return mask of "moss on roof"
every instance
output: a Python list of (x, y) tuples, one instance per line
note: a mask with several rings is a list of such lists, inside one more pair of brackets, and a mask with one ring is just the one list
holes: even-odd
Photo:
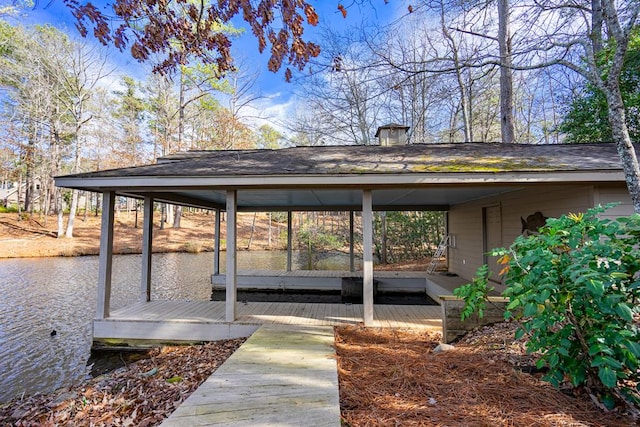
[(355, 174), (468, 173), (498, 173), (574, 171), (622, 170), (615, 145), (610, 143), (563, 145), (498, 144), (492, 143), (461, 143), (457, 144), (419, 144), (388, 147), (372, 146), (345, 146), (299, 147), (271, 150), (203, 151), (180, 153), (162, 158), (157, 164), (74, 175), (87, 178), (153, 176), (161, 177), (178, 176), (253, 176)]
[(551, 164), (545, 161), (546, 159), (540, 156), (528, 159), (505, 157), (490, 156), (478, 157), (460, 157), (440, 161), (437, 159), (422, 159), (424, 164), (418, 165), (414, 168), (413, 172), (498, 172), (528, 171), (551, 171), (568, 168), (569, 165), (565, 163), (559, 163)]

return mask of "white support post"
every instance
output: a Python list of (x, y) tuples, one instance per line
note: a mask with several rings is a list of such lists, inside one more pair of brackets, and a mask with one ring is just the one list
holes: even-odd
[(220, 209), (215, 209), (215, 228), (214, 233), (215, 231), (214, 246), (214, 270), (213, 275), (220, 275), (220, 244), (221, 240), (220, 235), (221, 217), (221, 213)]
[(152, 258), (152, 247), (153, 225), (153, 198), (147, 196), (144, 197), (143, 230), (142, 252), (141, 283), (141, 302), (149, 302), (151, 299), (151, 280)]
[(363, 190), (362, 201), (362, 217), (363, 249), (363, 298), (364, 326), (373, 326), (374, 318), (373, 272), (373, 223), (372, 200), (372, 190)]
[(115, 192), (111, 191), (105, 191), (103, 195), (99, 261), (98, 284), (97, 307), (97, 319), (104, 319), (109, 317), (110, 313), (110, 304), (112, 273), (113, 245), (114, 227), (114, 214)]
[(287, 215), (287, 272), (292, 271), (292, 212), (288, 210)]
[(226, 251), (226, 322), (232, 322), (236, 320), (237, 279), (236, 242), (237, 200), (237, 194), (236, 190), (228, 190), (226, 195), (227, 228)]
[(349, 241), (349, 245), (350, 265), (350, 271), (353, 272), (355, 271), (355, 264), (354, 241), (354, 211), (349, 211), (349, 236), (350, 234)]

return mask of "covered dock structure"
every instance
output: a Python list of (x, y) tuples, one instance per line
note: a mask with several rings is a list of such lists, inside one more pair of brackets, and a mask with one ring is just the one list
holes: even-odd
[[(164, 157), (154, 164), (56, 177), (56, 185), (102, 193), (102, 220), (97, 313), (94, 325), (94, 337), (123, 338), (137, 336), (162, 340), (201, 340), (195, 330), (216, 330), (201, 338), (244, 336), (257, 324), (281, 315), (285, 322), (318, 322), (325, 324), (361, 322), (366, 326), (380, 326), (381, 322), (429, 325), (436, 316), (432, 311), (397, 310), (393, 314), (374, 304), (373, 211), (450, 211), (448, 231), (452, 236), (450, 249), (453, 253), (451, 271), (467, 272), (480, 266), (489, 236), (489, 225), (495, 228), (498, 238), (490, 240), (491, 244), (507, 242), (506, 236), (516, 227), (505, 223), (507, 209), (516, 197), (543, 200), (545, 194), (585, 192), (585, 205), (596, 203), (607, 194), (623, 194), (624, 176), (613, 144), (562, 145), (558, 146), (476, 143), (460, 144), (417, 144), (390, 146), (346, 146), (296, 147), (274, 150), (191, 151)], [(238, 281), (236, 231), (237, 212), (358, 211), (362, 219), (362, 265), (363, 303), (347, 314), (346, 307), (305, 307), (274, 303), (267, 307), (255, 303), (247, 305), (237, 299)], [(151, 301), (151, 264), (154, 201), (216, 210), (216, 236), (219, 236), (220, 212), (226, 212), (226, 270), (224, 275), (225, 301), (196, 306)], [(144, 227), (140, 300), (130, 307), (112, 313), (110, 303), (114, 227), (114, 203), (116, 195), (144, 199)], [(451, 292), (437, 277), (430, 281), (425, 271), (425, 291), (430, 285), (434, 293)], [(482, 221), (476, 228), (467, 206), (482, 214)], [(486, 218), (503, 212), (499, 229)], [(521, 211), (514, 209), (513, 215), (527, 215), (528, 206)], [(459, 219), (451, 218), (453, 212), (460, 212)]]

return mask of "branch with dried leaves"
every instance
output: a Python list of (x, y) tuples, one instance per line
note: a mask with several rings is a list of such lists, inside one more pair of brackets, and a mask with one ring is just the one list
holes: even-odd
[[(91, 3), (83, 3), (77, 0), (63, 0), (76, 19), (76, 27), (84, 37), (90, 32), (104, 45), (112, 44), (121, 50), (129, 47), (133, 57), (140, 61), (148, 61), (154, 54), (163, 57), (154, 67), (155, 72), (170, 73), (195, 58), (209, 64), (216, 64), (221, 74), (234, 69), (233, 59), (230, 50), (232, 42), (229, 36), (220, 30), (220, 25), (229, 22), (239, 14), (247, 22), (257, 40), (260, 53), (270, 45), (269, 71), (277, 72), (284, 63), (301, 70), (310, 59), (317, 56), (320, 50), (318, 45), (303, 38), (305, 25), (315, 26), (318, 22), (318, 15), (312, 6), (304, 0), (284, 1), (261, 0), (257, 3), (249, 0), (189, 3), (160, 0), (116, 0), (112, 7), (113, 16), (109, 16)], [(288, 67), (284, 73), (288, 82), (293, 74)]]

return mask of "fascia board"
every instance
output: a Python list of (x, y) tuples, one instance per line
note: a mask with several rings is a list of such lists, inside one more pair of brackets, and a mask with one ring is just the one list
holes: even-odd
[(394, 174), (328, 175), (276, 175), (264, 176), (254, 175), (206, 177), (198, 176), (187, 176), (87, 177), (55, 177), (56, 185), (62, 187), (97, 190), (104, 189), (161, 189), (168, 190), (174, 188), (192, 189), (199, 188), (248, 188), (345, 187), (356, 186), (366, 188), (397, 186), (492, 184), (524, 183), (531, 184), (539, 183), (600, 182), (625, 182), (624, 172), (617, 171), (545, 172), (498, 173)]

